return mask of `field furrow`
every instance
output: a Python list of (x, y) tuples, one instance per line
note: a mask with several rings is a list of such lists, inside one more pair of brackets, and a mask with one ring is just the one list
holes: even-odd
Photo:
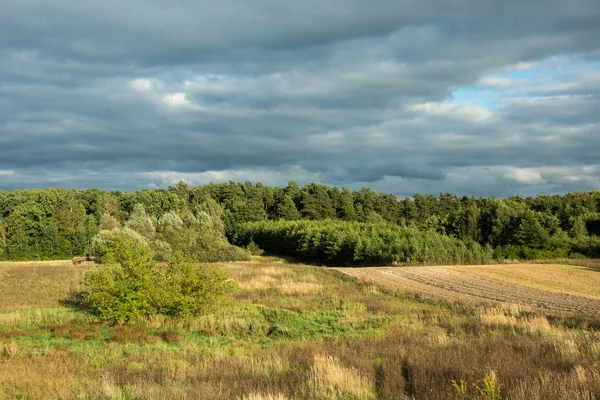
[(600, 300), (558, 292), (553, 292), (516, 284), (474, 273), (456, 270), (446, 267), (370, 267), (366, 268), (338, 268), (337, 270), (350, 276), (380, 285), (385, 288), (400, 291), (420, 293), (449, 300), (484, 302), (491, 302), (514, 303), (559, 314), (580, 314), (600, 316)]

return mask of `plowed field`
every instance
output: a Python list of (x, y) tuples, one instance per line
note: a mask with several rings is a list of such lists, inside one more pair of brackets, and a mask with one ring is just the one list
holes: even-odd
[[(355, 268), (338, 268), (337, 270), (350, 276), (374, 283), (388, 289), (402, 292), (419, 293), (449, 300), (477, 302), (491, 302), (514, 303), (537, 309), (542, 309), (550, 313), (563, 314), (580, 314), (594, 316), (600, 316), (600, 300), (582, 296), (546, 290), (505, 281), (506, 280), (492, 278), (481, 272), (482, 267), (485, 273), (485, 266), (478, 266), (477, 273), (456, 269), (452, 267), (434, 266), (422, 267), (377, 267)], [(513, 281), (518, 278), (512, 276)]]

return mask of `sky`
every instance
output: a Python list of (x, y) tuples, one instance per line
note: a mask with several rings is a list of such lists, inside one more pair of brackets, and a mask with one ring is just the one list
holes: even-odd
[(311, 0), (288, 2), (277, 0), (102, 0), (0, 0), (0, 189), (36, 187), (98, 187), (112, 191), (166, 187), (182, 179), (191, 185), (233, 180), (285, 186), (289, 180), (359, 188), (364, 186), (403, 197), (421, 193), (508, 197), (600, 189), (600, 2), (596, 0)]

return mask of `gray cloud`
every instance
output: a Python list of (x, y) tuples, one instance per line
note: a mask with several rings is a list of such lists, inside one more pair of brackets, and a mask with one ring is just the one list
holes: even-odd
[[(370, 4), (361, 1), (303, 2), (286, 5), (270, 0), (243, 2), (177, 1), (81, 2), (37, 0), (0, 1), (0, 172), (0, 188), (55, 185), (128, 189), (166, 185), (182, 178), (198, 184), (214, 180), (248, 180), (279, 184), (291, 179), (357, 187), (363, 185), (398, 194), (451, 192), (486, 195), (534, 194), (599, 188), (600, 67), (600, 9), (595, 0), (549, 1), (381, 1)], [(469, 102), (451, 101), (456, 88), (483, 86), (494, 90), (498, 107), (490, 110), (475, 97)], [(500, 78), (496, 75), (522, 69), (523, 62), (533, 64), (517, 78)]]

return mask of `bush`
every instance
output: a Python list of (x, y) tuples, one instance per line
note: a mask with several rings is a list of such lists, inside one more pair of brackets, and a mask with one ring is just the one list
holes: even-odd
[(164, 276), (164, 283), (157, 293), (159, 297), (160, 312), (166, 315), (182, 318), (206, 314), (216, 310), (223, 301), (235, 289), (235, 284), (226, 271), (219, 267), (211, 266), (196, 267), (180, 253), (176, 253), (171, 259)]
[(254, 241), (250, 241), (250, 242), (246, 247), (246, 249), (251, 255), (260, 256), (264, 254), (264, 252)]
[(146, 239), (136, 231), (128, 228), (116, 228), (109, 230), (101, 230), (92, 240), (90, 247), (90, 255), (98, 257), (103, 263), (108, 264), (119, 262), (114, 260), (115, 255), (111, 254), (121, 248), (123, 243), (117, 245), (116, 241), (122, 242), (124, 240), (134, 243), (138, 246), (148, 247)]
[(166, 270), (159, 269), (154, 260), (154, 254), (149, 245), (122, 231), (116, 231), (104, 244), (102, 254), (105, 265), (87, 273), (85, 279), (85, 291), (82, 296), (84, 303), (106, 321), (120, 324), (133, 322), (139, 319), (160, 313), (177, 317), (185, 317), (205, 314), (214, 310), (233, 289), (234, 285), (225, 271), (217, 267), (196, 268), (180, 254), (172, 257)]
[(86, 304), (94, 310), (105, 320), (118, 323), (124, 323), (157, 313), (158, 308), (154, 296), (156, 285), (162, 281), (160, 272), (156, 266), (153, 253), (148, 245), (121, 231), (107, 231), (115, 233), (101, 246), (101, 256), (104, 263), (108, 264), (87, 273), (84, 281), (86, 288), (83, 298)]
[(217, 262), (240, 261), (247, 261), (251, 260), (251, 255), (247, 250), (230, 244), (226, 242), (219, 243), (213, 243), (213, 245), (209, 247), (197, 248), (190, 251), (181, 251), (183, 254), (184, 252), (189, 259), (199, 262)]

